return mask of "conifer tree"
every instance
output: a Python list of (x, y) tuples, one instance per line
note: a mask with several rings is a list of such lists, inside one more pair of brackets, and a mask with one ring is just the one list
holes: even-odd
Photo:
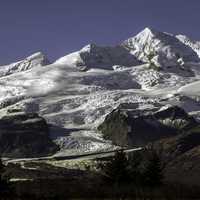
[(161, 161), (157, 153), (153, 150), (152, 150), (147, 161), (147, 163), (144, 174), (144, 181), (145, 185), (155, 187), (153, 186), (158, 186), (162, 185), (163, 179), (163, 169)]
[(118, 151), (114, 154), (116, 155), (109, 161), (102, 164), (101, 162), (98, 167), (99, 167), (106, 180), (107, 181), (118, 184), (126, 182), (128, 182), (130, 178), (129, 174), (128, 165), (129, 167), (128, 159), (125, 152), (123, 151)]

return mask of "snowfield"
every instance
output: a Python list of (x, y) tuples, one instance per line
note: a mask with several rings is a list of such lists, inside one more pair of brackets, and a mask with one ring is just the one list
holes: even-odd
[(178, 93), (186, 96), (200, 96), (200, 81), (196, 81), (196, 82), (191, 83), (179, 88), (178, 91)]
[(78, 51), (65, 56), (50, 64), (42, 53), (35, 54), (19, 62), (9, 65), (0, 67), (0, 115), (5, 115), (8, 109), (19, 109), (25, 112), (37, 112), (47, 120), (50, 125), (51, 136), (56, 143), (63, 149), (57, 155), (67, 155), (79, 152), (96, 151), (116, 148), (108, 141), (104, 141), (99, 133), (96, 129), (99, 124), (103, 122), (105, 116), (122, 103), (131, 103), (137, 109), (145, 110), (160, 109), (167, 105), (178, 105), (186, 109), (186, 111), (193, 113), (198, 118), (197, 112), (200, 110), (200, 105), (197, 97), (194, 96), (200, 96), (200, 66), (197, 51), (175, 36), (149, 29), (146, 29), (134, 37), (127, 40), (120, 45), (115, 47), (102, 47), (92, 44), (85, 47)]

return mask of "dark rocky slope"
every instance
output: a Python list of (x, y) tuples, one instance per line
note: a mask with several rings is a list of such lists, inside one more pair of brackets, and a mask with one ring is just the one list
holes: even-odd
[(165, 176), (168, 181), (175, 182), (180, 182), (185, 184), (196, 185), (200, 185), (199, 181), (200, 177), (200, 126), (197, 126), (174, 137), (168, 138), (163, 139), (154, 143), (154, 148), (158, 150), (163, 162), (165, 163)]
[(20, 158), (29, 157), (46, 156), (51, 154), (58, 150), (57, 146), (50, 140), (48, 126), (45, 120), (36, 113), (22, 113), (18, 112), (16, 113), (12, 113), (5, 116), (0, 119), (0, 152), (3, 157), (7, 157)]
[(148, 149), (153, 147), (159, 154), (164, 165), (164, 172), (166, 181), (188, 185), (200, 185), (199, 181), (200, 177), (200, 125), (195, 119), (186, 113), (183, 109), (176, 106), (171, 107), (158, 111), (140, 111), (131, 109), (131, 106), (125, 106), (121, 105), (111, 113), (107, 115), (104, 122), (99, 127), (99, 129), (103, 134), (105, 138), (111, 140), (114, 144), (131, 147), (138, 146), (146, 147)]
[(115, 144), (121, 146), (127, 146), (131, 147), (136, 146), (143, 146), (150, 142), (152, 142), (164, 138), (174, 136), (178, 134), (182, 131), (187, 130), (196, 125), (197, 123), (194, 118), (190, 116), (182, 109), (176, 106), (167, 108), (163, 110), (159, 111), (154, 111), (148, 112), (129, 109), (123, 109), (122, 105), (110, 113), (106, 117), (104, 121), (97, 129), (103, 133), (105, 139), (109, 139)]

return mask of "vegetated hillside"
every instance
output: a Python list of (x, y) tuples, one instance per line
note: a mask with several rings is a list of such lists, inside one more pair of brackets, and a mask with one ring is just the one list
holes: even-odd
[(165, 163), (165, 169), (166, 179), (171, 182), (175, 182), (182, 183), (186, 185), (199, 185), (199, 181), (200, 154), (199, 152), (200, 148), (200, 127), (199, 125), (195, 127), (183, 132), (180, 134), (174, 137), (164, 139), (159, 141), (155, 143), (155, 148), (159, 150), (162, 157), (162, 159)]

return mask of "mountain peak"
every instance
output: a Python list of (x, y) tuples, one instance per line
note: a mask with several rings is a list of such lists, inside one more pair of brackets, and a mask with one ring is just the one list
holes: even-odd
[(27, 60), (31, 62), (37, 63), (37, 65), (41, 65), (42, 66), (50, 64), (50, 63), (47, 58), (45, 54), (44, 53), (39, 51), (40, 52), (37, 52), (27, 57), (25, 60)]
[(179, 61), (180, 57), (184, 62), (189, 62), (193, 61), (195, 62), (199, 62), (199, 59), (197, 55), (193, 50), (178, 39), (173, 35), (165, 32), (161, 32), (156, 30), (152, 28), (147, 27), (142, 31), (135, 36), (130, 38), (122, 43), (122, 47), (123, 46), (127, 49), (141, 61), (144, 62), (148, 63), (152, 63), (157, 66), (160, 67), (177, 66), (179, 65)]
[(151, 27), (146, 27), (146, 28), (142, 30), (142, 31), (137, 34), (137, 36), (141, 35), (143, 38), (146, 34), (146, 36), (149, 35), (155, 35), (163, 33)]
[(150, 33), (157, 32), (159, 32), (154, 29), (155, 28), (148, 27), (147, 27), (142, 31), (140, 32)]
[(42, 53), (44, 52), (39, 52), (41, 51), (34, 53), (26, 58), (26, 59), (31, 60), (43, 57), (44, 57), (46, 56)]
[(82, 48), (81, 51), (85, 51), (90, 52), (92, 50), (97, 48), (97, 45), (93, 43), (91, 43), (87, 45)]
[(14, 63), (12, 63), (8, 65), (0, 67), (0, 77), (10, 75), (14, 73), (15, 73), (28, 70), (32, 68), (37, 67), (44, 66), (50, 64), (50, 63), (46, 57), (42, 52), (37, 52), (29, 56), (24, 59)]

